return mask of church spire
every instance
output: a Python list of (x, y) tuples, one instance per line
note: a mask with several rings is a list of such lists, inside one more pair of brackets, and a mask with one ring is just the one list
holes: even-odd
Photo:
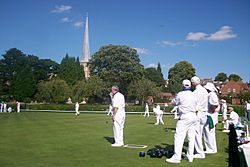
[(89, 69), (88, 64), (90, 57), (89, 42), (88, 24), (88, 12), (86, 16), (85, 27), (84, 40), (82, 52), (82, 58), (80, 64), (81, 62), (81, 64), (84, 68), (85, 79), (86, 77), (87, 79), (90, 75), (90, 73)]

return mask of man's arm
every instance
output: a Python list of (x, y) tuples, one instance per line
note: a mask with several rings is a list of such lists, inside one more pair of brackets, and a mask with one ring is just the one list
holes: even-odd
[(112, 120), (115, 121), (115, 116), (118, 110), (118, 108), (117, 107), (113, 107), (112, 112), (113, 110), (113, 113)]

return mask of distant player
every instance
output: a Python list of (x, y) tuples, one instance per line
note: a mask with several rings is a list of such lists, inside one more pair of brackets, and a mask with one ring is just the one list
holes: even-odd
[(155, 125), (159, 125), (159, 123), (160, 123), (164, 125), (163, 118), (162, 120), (163, 115), (163, 111), (158, 108), (161, 106), (157, 105), (154, 105), (153, 111), (155, 116), (156, 116), (156, 121)]
[(174, 113), (174, 119), (179, 119), (178, 112), (178, 106), (174, 106), (174, 108), (169, 112)]
[(17, 107), (17, 113), (20, 113), (20, 102), (17, 101), (16, 103)]
[(9, 114), (10, 113), (12, 112), (12, 108), (10, 107), (9, 106), (7, 110)]
[(76, 116), (80, 115), (79, 108), (79, 104), (80, 103), (76, 102), (75, 107), (75, 114)]
[(145, 116), (149, 117), (149, 107), (147, 102), (145, 108), (144, 118)]
[(113, 115), (113, 113), (112, 108), (113, 108), (111, 104), (110, 103), (107, 115), (110, 115), (110, 113), (112, 117)]

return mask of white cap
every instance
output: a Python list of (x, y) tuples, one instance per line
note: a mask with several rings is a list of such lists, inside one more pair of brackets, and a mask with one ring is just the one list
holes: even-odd
[(185, 88), (190, 88), (191, 86), (191, 82), (189, 80), (185, 79), (185, 81), (184, 79), (182, 83)]
[(195, 76), (191, 78), (191, 82), (196, 84), (200, 84), (200, 78), (196, 76)]
[(206, 89), (212, 92), (217, 92), (218, 91), (214, 85), (214, 84), (209, 82), (203, 87)]

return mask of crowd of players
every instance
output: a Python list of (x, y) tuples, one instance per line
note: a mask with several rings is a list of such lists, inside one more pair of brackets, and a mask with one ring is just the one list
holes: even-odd
[[(190, 81), (186, 79), (182, 81), (183, 90), (179, 92), (171, 103), (175, 106), (171, 112), (175, 111), (175, 119), (177, 119), (176, 128), (174, 136), (174, 155), (165, 161), (169, 163), (180, 163), (182, 158), (182, 150), (185, 139), (187, 135), (188, 143), (187, 153), (184, 158), (190, 162), (195, 158), (205, 159), (206, 154), (217, 154), (216, 133), (216, 125), (218, 122), (218, 112), (222, 110), (223, 116), (224, 128), (224, 132), (228, 132), (228, 123), (239, 124), (239, 117), (237, 113), (233, 111), (232, 107), (227, 107), (224, 99), (219, 100), (217, 95), (218, 91), (213, 83), (208, 83), (204, 86), (200, 85), (200, 80), (197, 76), (193, 76)], [(125, 119), (125, 103), (124, 96), (119, 91), (118, 87), (113, 86), (111, 95), (112, 103), (109, 110), (110, 112), (106, 115), (112, 114), (113, 128), (115, 143), (110, 146), (114, 147), (121, 147), (124, 145), (123, 138), (123, 131)], [(153, 105), (153, 112), (156, 118), (156, 122), (155, 125), (164, 124), (162, 117), (163, 113), (159, 105)], [(146, 103), (144, 116), (149, 116), (149, 107)], [(231, 117), (227, 118), (227, 108), (230, 116)], [(205, 146), (205, 152), (203, 146), (203, 139)]]

